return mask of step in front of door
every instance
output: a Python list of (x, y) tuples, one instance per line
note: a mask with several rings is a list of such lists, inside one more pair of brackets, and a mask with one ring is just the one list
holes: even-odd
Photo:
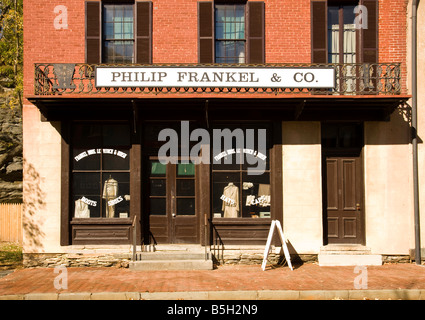
[(382, 256), (374, 254), (342, 254), (344, 253), (336, 254), (326, 254), (320, 253), (318, 257), (319, 266), (378, 266), (382, 265)]
[(197, 259), (192, 259), (190, 260), (151, 260), (131, 261), (129, 265), (130, 270), (148, 271), (171, 270), (213, 270), (213, 260)]

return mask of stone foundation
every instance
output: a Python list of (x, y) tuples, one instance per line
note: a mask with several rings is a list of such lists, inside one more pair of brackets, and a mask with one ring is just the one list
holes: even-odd
[[(128, 268), (130, 262), (132, 257), (131, 253), (93, 253), (89, 254), (85, 253), (45, 254), (23, 253), (23, 263), (24, 267), (54, 267), (58, 266), (75, 267), (105, 267)], [(263, 260), (263, 253), (252, 251), (225, 250), (223, 254), (213, 256), (214, 265), (261, 265)], [(312, 255), (291, 255), (291, 264), (318, 263), (318, 255), (310, 254)], [(398, 256), (390, 255), (383, 255), (382, 258), (383, 263), (411, 263), (409, 255)], [(268, 265), (279, 265), (284, 263), (284, 256), (279, 253), (270, 253), (268, 257)]]
[(58, 266), (73, 267), (110, 267), (127, 268), (131, 259), (130, 254), (101, 254), (103, 255), (95, 254), (29, 254), (27, 253), (23, 255), (23, 263), (24, 267), (54, 267)]

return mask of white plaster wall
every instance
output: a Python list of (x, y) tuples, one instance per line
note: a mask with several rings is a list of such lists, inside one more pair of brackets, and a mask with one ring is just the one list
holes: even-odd
[(373, 253), (398, 255), (409, 253), (409, 248), (413, 248), (414, 244), (413, 209), (412, 158), (412, 150), (409, 141), (409, 126), (403, 115), (396, 111), (389, 122), (365, 122), (364, 170), (365, 174), (365, 189), (366, 245), (371, 248)]
[[(419, 0), (417, 16), (417, 68), (417, 91), (418, 127), (417, 125), (419, 139), (418, 140), (418, 155), (419, 177), (419, 196), (420, 218), (420, 226), (421, 248), (425, 248), (425, 148), (424, 144), (425, 138), (425, 54), (425, 3)], [(411, 33), (412, 1), (409, 0), (407, 20), (408, 24), (407, 37), (407, 68), (408, 76), (407, 80), (408, 94), (411, 94), (411, 79), (412, 81), (411, 73), (412, 69), (411, 48), (412, 42)], [(410, 213), (412, 226), (410, 231), (412, 239), (410, 246), (411, 250), (415, 248), (414, 237), (414, 213), (412, 207), (412, 212)], [(409, 107), (412, 105), (412, 101), (411, 99), (407, 102)]]
[(61, 146), (60, 127), (59, 123), (41, 122), (39, 110), (34, 106), (30, 104), (23, 105), (23, 145), (24, 167), (23, 172), (24, 180), (23, 185), (24, 191), (23, 200), (24, 204), (23, 217), (23, 249), (24, 253), (47, 253), (52, 252), (56, 253), (61, 252), (60, 243), (61, 170)]
[(318, 254), (323, 242), (322, 227), (322, 195), (321, 172), (321, 136), (320, 138), (321, 127), (320, 122), (282, 122), (283, 146), (283, 227), (285, 235), (290, 242), (292, 246), (298, 254)]

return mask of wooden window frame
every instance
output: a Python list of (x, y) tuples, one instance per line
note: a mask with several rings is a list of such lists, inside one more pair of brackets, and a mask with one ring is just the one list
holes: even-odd
[[(214, 3), (214, 35), (216, 35), (217, 22), (216, 20), (217, 16), (216, 15), (217, 5), (224, 6), (233, 6), (233, 11), (236, 11), (236, 6), (243, 6), (244, 14), (244, 37), (239, 39), (232, 39), (218, 38), (214, 36), (214, 63), (217, 63), (217, 56), (215, 48), (219, 42), (234, 42), (235, 48), (237, 47), (237, 43), (243, 43), (244, 49), (244, 62), (221, 62), (224, 63), (241, 64), (245, 64), (247, 60), (247, 5), (243, 3)], [(226, 59), (229, 57), (225, 55), (221, 58)], [(231, 20), (230, 24), (234, 24), (235, 22)], [(225, 21), (224, 26), (228, 25)], [(232, 57), (236, 59), (238, 57)]]
[(328, 4), (333, 6), (354, 4), (363, 5), (368, 9), (368, 18), (373, 17), (372, 21), (369, 21), (367, 30), (363, 29), (357, 31), (357, 42), (356, 47), (357, 55), (356, 59), (357, 63), (377, 63), (379, 58), (379, 4), (378, 0), (320, 0), (311, 0), (311, 57), (312, 63), (317, 63), (324, 64), (329, 63), (328, 58), (328, 35), (327, 37), (328, 23), (327, 19), (328, 13)]
[[(102, 43), (102, 47), (101, 52), (102, 56), (101, 59), (102, 63), (121, 63), (116, 61), (107, 62), (106, 59), (107, 56), (105, 46), (106, 42), (131, 41), (133, 43), (132, 62), (130, 63), (135, 63), (136, 59), (136, 10), (136, 4), (131, 2), (123, 2), (125, 3), (117, 2), (107, 2), (103, 1), (101, 9), (101, 22), (102, 30), (101, 28)], [(106, 38), (104, 30), (105, 23), (107, 23), (105, 20), (105, 5), (125, 5), (132, 6), (133, 16), (133, 37), (126, 39), (114, 39), (116, 38), (110, 39)], [(115, 24), (113, 21), (112, 23), (114, 26)], [(115, 13), (115, 7), (114, 10)]]
[[(71, 169), (72, 153), (72, 121), (61, 121), (61, 209), (60, 242), (60, 246), (67, 246), (75, 244), (128, 244), (132, 243), (133, 234), (130, 230), (133, 219), (136, 218), (137, 224), (141, 219), (141, 146), (140, 133), (134, 132), (131, 136), (131, 143), (129, 152), (130, 162), (130, 194), (131, 198), (130, 205), (130, 214), (129, 218), (98, 218), (78, 219), (79, 221), (72, 221), (71, 200), (71, 177), (72, 173)], [(86, 228), (110, 230), (112, 234), (115, 231), (128, 233), (128, 237), (124, 239), (116, 239), (112, 238), (104, 240), (93, 239), (86, 242), (76, 241), (73, 238), (73, 227), (77, 227), (82, 229)], [(137, 243), (140, 244), (142, 235), (142, 229), (137, 227)], [(119, 121), (115, 123), (126, 123), (126, 121)], [(98, 121), (90, 121), (95, 124)]]
[(245, 0), (237, 1), (227, 1), (218, 0), (214, 1), (198, 1), (198, 63), (203, 64), (211, 64), (215, 63), (215, 17), (214, 13), (215, 3), (220, 4), (246, 4), (245, 12), (246, 18), (245, 22), (246, 36), (245, 34), (246, 42), (245, 64), (264, 64), (266, 60), (265, 53), (265, 5), (264, 1), (256, 1), (254, 2)]
[(98, 1), (87, 0), (85, 4), (85, 62), (91, 64), (100, 64), (103, 60), (103, 34), (102, 30), (103, 26), (102, 14), (103, 8), (103, 3), (112, 4), (123, 4), (130, 3), (134, 4), (134, 63), (141, 64), (152, 64), (152, 28), (153, 8), (152, 1), (140, 1), (134, 0), (118, 1), (120, 0), (112, 1), (108, 0)]

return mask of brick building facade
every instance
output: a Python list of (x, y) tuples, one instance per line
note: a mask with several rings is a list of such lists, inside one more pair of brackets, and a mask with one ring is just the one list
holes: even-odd
[[(124, 251), (136, 240), (136, 244), (186, 244), (209, 247), (213, 243), (240, 251), (264, 248), (271, 220), (280, 220), (294, 256), (318, 256), (322, 264), (343, 264), (348, 250), (359, 250), (358, 261), (348, 263), (379, 264), (386, 256), (406, 256), (414, 246), (410, 130), (405, 107), (409, 98), (407, 82), (408, 0), (318, 1), (314, 0), (218, 1), (84, 1), (68, 0), (60, 2), (28, 0), (24, 5), (24, 152), (25, 254), (63, 254), (89, 246)], [(267, 144), (261, 147), (256, 139), (252, 149), (266, 148), (265, 169), (262, 175), (249, 176), (246, 165), (213, 163), (194, 164), (185, 162), (182, 156), (176, 164), (163, 164), (157, 156), (162, 144), (157, 135), (164, 129), (174, 129), (181, 140), (186, 120), (192, 129), (203, 129), (212, 134), (214, 129), (241, 130), (245, 138), (251, 129), (266, 132)], [(276, 74), (288, 68), (295, 70), (298, 82), (309, 70), (312, 77), (319, 68), (335, 71), (334, 88), (315, 88), (307, 78), (299, 87), (264, 87), (250, 83), (246, 88), (231, 76), (229, 86), (160, 87), (153, 83), (126, 87), (123, 75), (121, 85), (97, 87), (99, 70), (94, 67), (112, 66), (116, 72), (124, 72), (124, 67), (139, 67), (138, 72), (161, 72), (166, 65), (191, 75), (189, 70), (219, 72), (243, 72), (239, 79), (241, 83), (262, 70)], [(224, 197), (229, 182), (240, 192), (233, 198), (236, 209), (229, 210)], [(108, 180), (118, 184), (118, 191), (109, 199), (105, 194)], [(125, 154), (124, 159), (104, 150)], [(336, 250), (341, 259), (329, 254)]]

